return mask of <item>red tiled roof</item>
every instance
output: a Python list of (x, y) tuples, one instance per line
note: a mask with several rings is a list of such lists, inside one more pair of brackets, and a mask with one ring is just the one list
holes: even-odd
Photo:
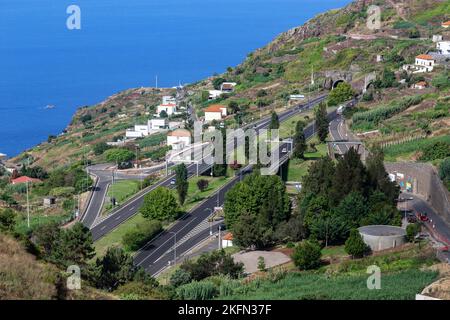
[(222, 109), (226, 108), (225, 106), (221, 105), (212, 105), (210, 106), (203, 111), (206, 112), (218, 112), (222, 113)]
[(228, 233), (223, 237), (223, 241), (224, 240), (232, 241), (233, 239), (233, 235), (232, 233)]
[(420, 54), (422, 55), (418, 55), (416, 58), (418, 59), (427, 60), (434, 60), (432, 56), (430, 55), (424, 54)]
[(445, 26), (450, 26), (450, 21), (445, 21), (447, 22), (443, 22), (442, 25)]
[(418, 82), (414, 85), (419, 86), (427, 86), (427, 82), (423, 81), (419, 81), (421, 82)]
[(21, 176), (21, 177), (14, 179), (11, 180), (12, 185), (13, 184), (27, 183), (36, 183), (43, 182), (39, 179), (32, 178), (25, 176)]

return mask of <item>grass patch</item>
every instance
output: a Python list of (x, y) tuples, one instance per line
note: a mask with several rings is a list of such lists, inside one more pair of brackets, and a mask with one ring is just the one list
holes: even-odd
[[(288, 181), (302, 181), (302, 179), (308, 172), (309, 166), (317, 159), (326, 155), (327, 153), (327, 144), (319, 144), (315, 146), (317, 151), (305, 153), (305, 160), (301, 159), (293, 159), (289, 161), (289, 164), (287, 178)], [(312, 142), (317, 143), (317, 137), (309, 141)]]
[(133, 180), (120, 180), (110, 186), (108, 190), (107, 196), (110, 197), (115, 197), (117, 202), (120, 204), (127, 199), (139, 191), (140, 187), (139, 181)]

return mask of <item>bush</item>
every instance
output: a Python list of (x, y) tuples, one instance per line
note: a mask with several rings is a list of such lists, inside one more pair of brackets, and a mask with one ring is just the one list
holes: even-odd
[(350, 237), (346, 240), (345, 245), (345, 251), (354, 258), (360, 258), (362, 257), (370, 251), (369, 247), (364, 242), (362, 237), (357, 229), (353, 229), (350, 233)]
[(110, 149), (111, 147), (106, 144), (105, 142), (101, 142), (94, 145), (93, 150), (95, 155), (99, 155), (103, 154), (106, 150)]
[(191, 283), (182, 286), (177, 289), (177, 294), (180, 300), (209, 300), (214, 298), (218, 293), (218, 292), (214, 284), (210, 281), (205, 281), (197, 282), (195, 281)]
[(320, 266), (321, 262), (321, 248), (318, 242), (309, 240), (305, 240), (300, 243), (296, 247), (292, 256), (295, 265), (301, 270), (307, 270), (314, 269)]
[(152, 239), (159, 233), (162, 231), (162, 225), (160, 221), (154, 220), (149, 220), (151, 221), (146, 221), (140, 224), (136, 224), (136, 228), (127, 232), (122, 239), (122, 244), (124, 245), (125, 249), (131, 251), (135, 251), (139, 249), (147, 243)]
[(450, 144), (444, 141), (438, 141), (428, 146), (423, 150), (423, 153), (419, 160), (426, 161), (432, 161), (438, 159), (443, 159), (447, 157), (450, 157)]
[(415, 238), (416, 235), (420, 232), (421, 228), (420, 224), (418, 223), (412, 223), (414, 224), (409, 224), (406, 228), (406, 236), (408, 241), (410, 242), (414, 242)]
[(158, 220), (160, 221), (167, 220), (171, 220), (177, 217), (179, 208), (177, 201), (172, 191), (167, 188), (159, 187), (153, 190), (144, 197), (144, 202), (140, 210), (141, 213), (145, 218)]
[(204, 191), (208, 188), (209, 184), (208, 180), (202, 179), (201, 179), (197, 181), (197, 185), (198, 189), (202, 192)]
[(104, 152), (105, 157), (108, 162), (117, 163), (127, 162), (132, 160), (135, 156), (135, 154), (129, 150), (128, 149), (114, 148), (113, 149), (109, 149)]
[(330, 106), (334, 106), (338, 104), (349, 100), (353, 97), (355, 93), (350, 84), (344, 82), (340, 82), (335, 89), (333, 89), (329, 95), (328, 100), (328, 105)]
[(183, 285), (187, 284), (191, 281), (191, 277), (190, 273), (182, 269), (178, 269), (171, 275), (170, 280), (170, 284), (174, 287), (176, 288)]
[(73, 187), (56, 187), (51, 190), (50, 193), (51, 196), (60, 197), (67, 197), (72, 196), (75, 192), (75, 188)]
[(16, 216), (15, 212), (11, 209), (0, 209), (0, 231), (4, 232), (8, 231), (12, 231), (14, 229)]
[(439, 168), (439, 175), (442, 181), (446, 184), (450, 191), (450, 157), (449, 157), (445, 159), (444, 159), (440, 165)]

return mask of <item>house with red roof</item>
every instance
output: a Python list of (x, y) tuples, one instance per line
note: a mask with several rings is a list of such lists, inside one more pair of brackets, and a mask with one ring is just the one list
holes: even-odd
[(223, 105), (212, 105), (210, 106), (204, 110), (205, 116), (205, 120), (206, 122), (210, 122), (215, 120), (220, 121), (223, 117), (227, 116), (227, 107)]
[(26, 176), (21, 176), (21, 177), (14, 179), (11, 180), (11, 184), (16, 185), (16, 184), (29, 183), (41, 183), (42, 181), (43, 180), (28, 177)]
[(222, 248), (225, 248), (233, 246), (233, 234), (229, 232), (225, 234), (222, 239)]
[(445, 21), (447, 22), (442, 22), (441, 26), (444, 28), (449, 28), (450, 26), (450, 21)]

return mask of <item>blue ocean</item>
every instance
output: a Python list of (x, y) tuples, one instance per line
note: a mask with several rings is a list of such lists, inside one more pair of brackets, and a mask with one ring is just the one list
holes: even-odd
[[(349, 0), (149, 0), (0, 0), (0, 152), (12, 156), (47, 139), (49, 135), (60, 133), (67, 125), (76, 109), (81, 106), (94, 104), (123, 89), (144, 86), (155, 86), (156, 75), (160, 86), (170, 87), (182, 83), (189, 83), (223, 71), (229, 66), (236, 66), (253, 50), (266, 44), (280, 33), (303, 23), (318, 13), (344, 6)], [(71, 4), (80, 8), (80, 29), (70, 30), (65, 23), (70, 15), (66, 10)]]

